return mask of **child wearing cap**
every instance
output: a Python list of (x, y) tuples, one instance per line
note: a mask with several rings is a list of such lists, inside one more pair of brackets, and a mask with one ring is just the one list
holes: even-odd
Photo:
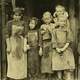
[(25, 36), (22, 35), (24, 28), (24, 24), (22, 20), (21, 22), (21, 17), (20, 13), (15, 13), (13, 17), (13, 20), (12, 21), (8, 23), (8, 27), (10, 28), (9, 31), (10, 29), (10, 34), (6, 34), (9, 36), (6, 37), (6, 41), (7, 49), (6, 47), (7, 57), (8, 66), (7, 71), (7, 80), (17, 80), (17, 79), (21, 80), (25, 80), (27, 77), (27, 53), (26, 53), (29, 48), (29, 45), (27, 43), (27, 39), (23, 37)]

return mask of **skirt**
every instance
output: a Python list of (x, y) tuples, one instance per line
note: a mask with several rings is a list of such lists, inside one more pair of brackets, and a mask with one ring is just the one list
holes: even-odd
[(52, 55), (51, 46), (51, 42), (45, 42), (43, 48), (43, 56), (41, 58), (41, 73), (52, 73)]
[(57, 53), (55, 49), (53, 49), (52, 54), (52, 70), (60, 70), (71, 69), (75, 69), (75, 62), (73, 52), (71, 48), (67, 48), (62, 54), (61, 56), (59, 53)]
[(42, 56), (41, 63), (41, 73), (52, 73), (52, 63), (51, 58), (52, 56), (50, 55), (52, 55), (50, 51), (48, 57), (46, 57)]
[(22, 79), (27, 78), (27, 54), (23, 53), (22, 57), (20, 58), (22, 59), (17, 59), (14, 57), (13, 57), (11, 53), (9, 54), (7, 54), (7, 58), (8, 66), (7, 73), (7, 77), (14, 79)]

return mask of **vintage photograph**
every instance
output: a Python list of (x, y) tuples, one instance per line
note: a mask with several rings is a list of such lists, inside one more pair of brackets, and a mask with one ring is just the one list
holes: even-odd
[(0, 80), (80, 80), (80, 0), (0, 0)]

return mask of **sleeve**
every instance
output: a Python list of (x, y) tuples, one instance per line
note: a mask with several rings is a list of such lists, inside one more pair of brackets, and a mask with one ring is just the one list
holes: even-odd
[(39, 37), (39, 46), (42, 47), (42, 36), (40, 28), (38, 33)]
[(57, 37), (56, 39), (56, 33), (54, 29), (52, 32), (52, 48), (56, 48), (57, 46), (57, 39), (56, 41)]
[(8, 28), (8, 23), (7, 23), (5, 28), (4, 29), (5, 35), (7, 39), (9, 37)]
[(45, 25), (44, 24), (42, 25), (41, 26), (40, 30), (41, 34), (44, 34), (46, 31), (47, 30)]
[(28, 30), (28, 26), (27, 22), (24, 22), (24, 33), (23, 31), (24, 36), (28, 34), (27, 33), (29, 29)]
[(11, 26), (12, 24), (10, 20), (8, 23), (7, 21), (6, 27), (4, 29), (4, 33), (6, 38), (9, 38), (11, 34), (11, 31), (12, 27)]
[(29, 48), (29, 45), (27, 44), (27, 40), (28, 39), (24, 38), (24, 49), (23, 47), (25, 53)]
[(70, 25), (69, 21), (67, 21), (67, 42), (69, 43), (73, 42), (73, 33), (71, 28)]
[(7, 38), (6, 41), (7, 48), (6, 49), (7, 52), (10, 52), (11, 49), (10, 38)]

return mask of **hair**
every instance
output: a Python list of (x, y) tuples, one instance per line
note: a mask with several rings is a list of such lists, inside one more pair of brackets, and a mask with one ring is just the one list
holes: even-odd
[(38, 18), (34, 17), (32, 17), (29, 22), (31, 22), (33, 19), (36, 23), (37, 26), (38, 22)]
[(47, 14), (49, 14), (52, 20), (52, 16), (50, 12), (48, 11), (44, 12), (43, 15), (42, 19), (44, 22), (44, 16)]
[[(68, 14), (68, 13), (63, 5), (57, 5), (55, 9), (57, 10), (57, 9), (61, 8), (64, 12), (65, 17), (69, 18), (67, 17), (69, 17)], [(57, 11), (55, 11), (53, 15), (54, 18), (57, 17)]]
[(57, 5), (55, 9), (56, 9), (56, 10), (60, 8), (64, 10), (65, 10), (65, 7), (62, 5)]

